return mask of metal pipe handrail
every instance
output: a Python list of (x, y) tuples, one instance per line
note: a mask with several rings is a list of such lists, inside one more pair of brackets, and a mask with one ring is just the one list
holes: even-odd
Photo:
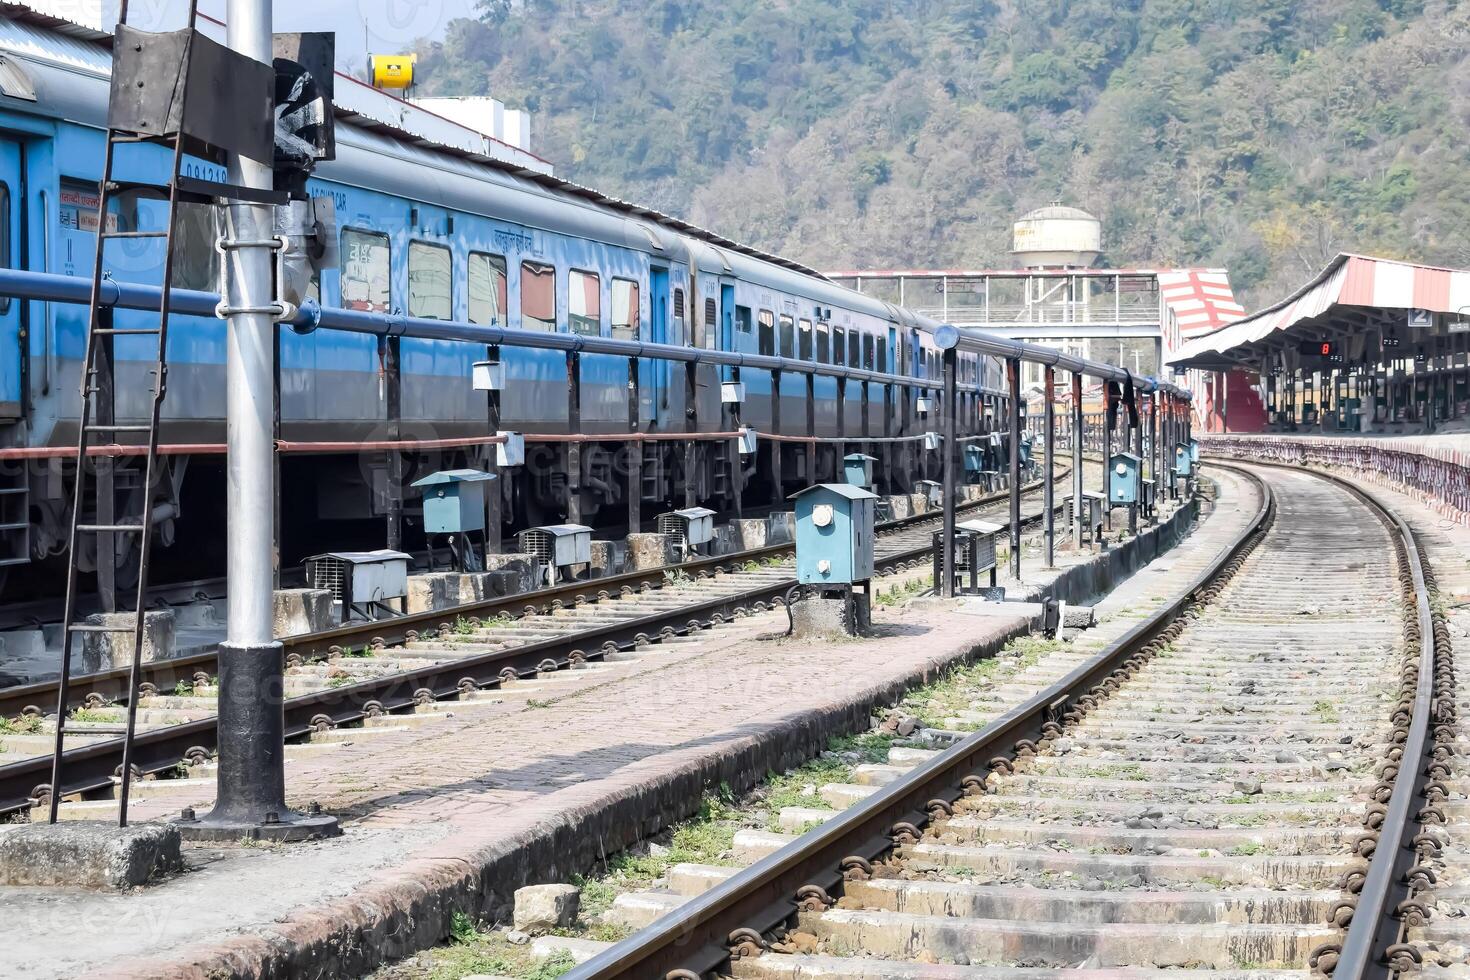
[[(319, 328), (387, 337), (400, 336), (580, 353), (601, 354), (835, 377), (854, 381), (937, 390), (943, 386), (940, 378), (927, 379), (783, 357), (564, 333), (535, 331), (456, 321), (412, 317), (399, 313), (375, 313), (320, 306), (308, 300), (286, 324), (305, 334)], [(0, 270), (0, 294), (22, 299), (84, 305), (90, 301), (90, 279), (22, 270)], [(158, 311), (164, 290), (157, 286), (103, 279), (97, 300), (100, 307)], [(214, 317), (220, 300), (218, 293), (178, 288), (169, 289), (171, 310), (179, 314)], [(973, 386), (972, 390), (999, 391)]]
[(1123, 368), (1077, 357), (1047, 346), (1032, 344), (950, 324), (944, 324), (934, 331), (935, 344), (942, 350), (954, 349), (970, 353), (1059, 367), (1072, 373), (1107, 381), (1125, 382), (1131, 378), (1139, 390), (1146, 393), (1157, 391), (1188, 401), (1192, 395), (1186, 390), (1153, 378), (1135, 377)]

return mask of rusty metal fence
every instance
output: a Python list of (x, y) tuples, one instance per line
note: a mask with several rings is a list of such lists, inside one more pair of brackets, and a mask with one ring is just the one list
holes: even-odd
[(1470, 438), (1462, 440), (1443, 436), (1391, 438), (1344, 438), (1256, 435), (1202, 435), (1201, 444), (1207, 454), (1245, 461), (1280, 462), (1326, 469), (1419, 496), (1438, 512), (1457, 523), (1470, 524)]

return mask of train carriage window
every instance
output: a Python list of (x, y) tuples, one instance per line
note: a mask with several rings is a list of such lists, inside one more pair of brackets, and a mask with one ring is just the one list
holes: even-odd
[(522, 328), (530, 330), (551, 331), (556, 330), (555, 269), (550, 265), (526, 261), (521, 266), (520, 296)]
[(775, 321), (774, 314), (768, 310), (760, 310), (758, 316), (759, 327), (758, 336), (758, 352), (763, 355), (770, 356), (775, 355)]
[(816, 359), (818, 363), (826, 364), (831, 362), (831, 348), (830, 327), (825, 324), (818, 324), (816, 338)]
[(864, 335), (862, 340), (863, 348), (863, 367), (869, 370), (874, 370), (874, 338), (870, 335)]
[(669, 344), (682, 345), (686, 343), (685, 326), (685, 305), (684, 290), (676, 287), (673, 291), (672, 335), (668, 339)]
[(586, 336), (601, 336), (601, 307), (600, 280), (597, 275), (572, 269), (568, 275), (569, 316), (568, 321), (571, 332)]
[(641, 314), (640, 305), (639, 284), (630, 280), (614, 278), (612, 282), (612, 317), (611, 330), (613, 338), (624, 340), (637, 340), (640, 334)]
[(779, 319), (780, 356), (792, 359), (795, 355), (794, 319), (789, 315), (782, 314)]
[(855, 329), (849, 333), (848, 342), (849, 340), (848, 348), (847, 365), (856, 368), (861, 367), (862, 362), (860, 353), (861, 345), (861, 336)]
[(504, 326), (506, 322), (508, 299), (507, 265), (503, 257), (489, 254), (472, 252), (467, 259), (468, 316), (471, 323)]
[(844, 327), (834, 327), (833, 342), (832, 363), (841, 366), (847, 363), (847, 333)]
[(387, 235), (348, 228), (342, 231), (342, 244), (341, 295), (344, 308), (369, 312), (390, 312), (391, 302), (390, 243)]
[(704, 347), (708, 349), (714, 349), (719, 346), (718, 341), (718, 310), (716, 300), (712, 298), (706, 298), (704, 306), (704, 320), (703, 324), (704, 334)]
[(442, 320), (452, 320), (452, 258), (449, 248), (412, 240), (409, 244), (408, 265), (408, 311), (410, 316)]
[(812, 321), (805, 319), (800, 319), (799, 324), (798, 341), (799, 339), (798, 354), (799, 359), (806, 361), (811, 360), (813, 355), (813, 340)]
[(876, 347), (876, 370), (881, 373), (887, 373), (887, 343), (885, 339), (879, 338)]
[(750, 334), (753, 329), (750, 308), (742, 306), (737, 306), (735, 318), (736, 330), (742, 334)]

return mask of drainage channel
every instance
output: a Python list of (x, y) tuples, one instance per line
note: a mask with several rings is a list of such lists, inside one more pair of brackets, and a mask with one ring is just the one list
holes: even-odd
[(687, 888), (687, 901), (643, 931), (595, 956), (571, 974), (575, 978), (732, 976), (778, 980), (812, 977), (991, 977), (1030, 976), (1074, 968), (1227, 972), (1261, 977), (1296, 974), (1310, 965), (1342, 976), (1386, 973), (1411, 955), (1379, 935), (1403, 928), (1408, 882), (1398, 865), (1426, 847), (1411, 783), (1429, 716), (1420, 674), (1435, 675), (1434, 644), (1424, 644), (1428, 589), (1411, 535), (1368, 496), (1314, 475), (1260, 471), (1264, 502), (1249, 527), (1175, 600), (1017, 708), (1004, 710), (1004, 690), (976, 698), (969, 715), (984, 728), (943, 752), (897, 745), (884, 767), (869, 767), (846, 809), (742, 870)]

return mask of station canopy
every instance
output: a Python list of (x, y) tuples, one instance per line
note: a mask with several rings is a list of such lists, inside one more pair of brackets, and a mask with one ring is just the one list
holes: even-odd
[(1327, 340), (1344, 341), (1350, 360), (1359, 358), (1370, 339), (1385, 331), (1403, 337), (1419, 327), (1429, 333), (1443, 321), (1470, 312), (1470, 272), (1351, 254), (1341, 254), (1313, 279), (1284, 300), (1212, 332), (1191, 339), (1166, 359), (1173, 368), (1219, 371), (1237, 367), (1259, 368), (1270, 355), (1299, 349), (1301, 343)]

